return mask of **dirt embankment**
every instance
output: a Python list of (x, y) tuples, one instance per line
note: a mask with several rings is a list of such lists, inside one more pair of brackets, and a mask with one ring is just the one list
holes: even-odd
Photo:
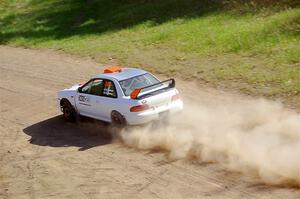
[[(0, 98), (1, 102), (0, 133), (0, 198), (149, 198), (299, 198), (300, 189), (292, 185), (299, 183), (300, 168), (299, 159), (299, 114), (284, 108), (279, 103), (262, 100), (251, 99), (206, 88), (200, 88), (191, 83), (178, 81), (178, 86), (186, 100), (186, 112), (170, 121), (171, 125), (155, 129), (134, 129), (122, 133), (124, 143), (114, 140), (107, 134), (105, 125), (100, 122), (84, 121), (78, 124), (66, 124), (61, 119), (55, 105), (56, 92), (60, 89), (85, 80), (102, 71), (103, 67), (93, 61), (80, 59), (50, 51), (40, 51), (0, 46)], [(261, 182), (273, 183), (278, 185), (268, 185)], [(135, 150), (138, 148), (155, 150)], [(167, 153), (158, 151), (164, 149)]]

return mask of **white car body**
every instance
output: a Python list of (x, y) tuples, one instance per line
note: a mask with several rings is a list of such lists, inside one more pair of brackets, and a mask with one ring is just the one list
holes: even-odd
[[(183, 103), (178, 96), (178, 91), (175, 87), (169, 88), (165, 84), (161, 84), (157, 87), (141, 93), (144, 95), (148, 93), (156, 93), (140, 98), (142, 99), (134, 99), (130, 96), (126, 95), (120, 84), (120, 81), (139, 76), (147, 73), (151, 74), (143, 70), (131, 68), (123, 68), (121, 71), (105, 73), (96, 76), (89, 81), (79, 89), (82, 85), (77, 84), (69, 88), (59, 91), (58, 96), (58, 105), (60, 110), (62, 111), (62, 107), (61, 100), (68, 100), (75, 110), (77, 114), (100, 120), (108, 122), (112, 122), (111, 114), (113, 110), (118, 112), (125, 118), (127, 125), (137, 125), (147, 123), (151, 121), (159, 119), (162, 113), (170, 113), (172, 114), (181, 111), (183, 108)], [(117, 96), (111, 97), (95, 95), (88, 93), (83, 93), (81, 89), (91, 81), (112, 82), (114, 86), (115, 91)], [(147, 105), (147, 110), (136, 111), (132, 112), (132, 107), (142, 106)], [(105, 87), (103, 87), (104, 91)]]

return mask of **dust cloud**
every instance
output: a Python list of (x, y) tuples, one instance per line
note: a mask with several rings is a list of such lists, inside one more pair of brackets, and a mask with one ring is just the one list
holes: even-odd
[(142, 127), (128, 128), (122, 131), (120, 135), (124, 143), (128, 146), (148, 150), (163, 150), (167, 152), (167, 156), (171, 159), (193, 158), (201, 162), (217, 162), (224, 165), (228, 169), (252, 174), (265, 183), (279, 185), (300, 185), (300, 114), (284, 108), (279, 102), (274, 102), (263, 99), (240, 99), (229, 98), (222, 100), (184, 100), (184, 111), (172, 117), (168, 123), (152, 124)]

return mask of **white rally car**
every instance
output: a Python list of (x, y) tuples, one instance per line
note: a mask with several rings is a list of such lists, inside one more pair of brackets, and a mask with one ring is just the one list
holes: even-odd
[(141, 69), (129, 68), (122, 68), (114, 66), (115, 67), (106, 68), (103, 73), (91, 79), (87, 82), (83, 84), (76, 84), (70, 88), (59, 91), (58, 96), (58, 104), (60, 109), (63, 113), (64, 118), (70, 121), (74, 121), (77, 115), (81, 115), (115, 124), (120, 126), (129, 125), (137, 125), (147, 123), (154, 120), (160, 119), (162, 115), (166, 115), (178, 112), (183, 109), (183, 103), (179, 97), (178, 91), (175, 87), (175, 80), (171, 79), (161, 82), (153, 75)]

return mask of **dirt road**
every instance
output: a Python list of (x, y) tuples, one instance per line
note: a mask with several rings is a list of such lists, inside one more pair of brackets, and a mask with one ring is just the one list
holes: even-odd
[[(122, 143), (113, 141), (101, 123), (95, 123), (88, 121), (81, 124), (67, 124), (63, 122), (55, 105), (56, 92), (60, 89), (85, 80), (102, 71), (103, 67), (93, 61), (76, 58), (47, 50), (41, 51), (0, 46), (0, 109), (1, 113), (0, 124), (0, 198), (286, 198), (300, 198), (300, 189), (291, 187), (269, 186), (261, 183), (252, 176), (228, 171), (219, 164), (201, 164), (192, 160), (167, 161), (165, 154), (138, 150), (126, 147)], [(186, 87), (183, 82), (179, 87)]]

